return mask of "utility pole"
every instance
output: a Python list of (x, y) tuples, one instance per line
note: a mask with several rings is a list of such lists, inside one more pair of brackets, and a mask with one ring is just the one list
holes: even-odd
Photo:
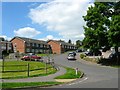
[(2, 46), (0, 41), (0, 61), (2, 58)]

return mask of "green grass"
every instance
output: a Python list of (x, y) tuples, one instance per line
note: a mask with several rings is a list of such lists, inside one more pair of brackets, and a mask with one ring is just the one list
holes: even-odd
[(31, 87), (34, 86), (32, 87), (36, 86), (40, 86), (41, 87), (46, 86), (50, 86), (54, 85), (63, 84), (59, 82), (21, 82), (13, 83), (15, 82), (11, 82), (9, 83), (4, 83), (0, 84), (0, 86), (3, 86), (1, 87), (2, 89), (7, 88), (14, 88), (27, 87)]
[(46, 56), (47, 56), (47, 54), (36, 54), (39, 56), (43, 56), (41, 57)]
[(46, 56), (50, 56), (54, 54), (37, 54), (38, 56), (42, 56), (42, 57)]
[(111, 67), (120, 68), (120, 65), (110, 65)]
[(80, 78), (81, 74), (80, 70), (79, 72), (78, 70), (78, 75), (76, 75), (76, 73), (74, 69), (70, 68), (66, 68), (67, 72), (63, 75), (57, 77), (54, 79), (73, 79)]
[[(46, 75), (45, 66), (45, 64), (41, 62), (29, 61), (6, 61), (4, 65), (5, 65), (4, 70), (4, 72), (2, 74), (2, 78), (8, 78), (6, 79), (13, 78), (27, 78), (28, 76), (27, 75), (28, 69), (27, 65), (29, 62), (30, 68), (30, 77), (37, 76), (43, 76), (54, 73), (56, 72), (56, 69), (53, 69), (51, 65), (48, 64), (47, 67), (47, 71), (48, 71)], [(0, 65), (2, 65), (2, 62), (0, 62)], [(2, 67), (0, 67), (1, 71), (2, 69)], [(22, 72), (19, 71), (23, 70), (22, 71)], [(14, 72), (17, 71), (19, 72)], [(24, 66), (21, 66), (22, 65)]]

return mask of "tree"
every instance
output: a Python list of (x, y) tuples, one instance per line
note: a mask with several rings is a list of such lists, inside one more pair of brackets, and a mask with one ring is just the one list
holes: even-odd
[(111, 19), (108, 33), (108, 39), (111, 45), (111, 46), (115, 47), (115, 51), (117, 54), (117, 64), (118, 62), (118, 58), (119, 60), (118, 55), (118, 47), (120, 47), (120, 0), (119, 2), (115, 2), (114, 5)]
[(108, 27), (107, 27), (110, 23), (109, 16), (110, 18), (111, 11), (109, 10), (111, 7), (111, 1), (110, 3), (108, 2), (96, 2), (93, 4), (95, 5), (88, 8), (87, 14), (88, 15), (84, 16), (83, 17), (86, 22), (86, 26), (84, 26), (85, 34), (84, 32), (85, 36), (85, 37), (83, 41), (84, 47), (89, 48), (95, 52), (97, 51), (104, 46), (108, 46), (109, 45), (108, 42), (107, 31)]
[(71, 43), (73, 42), (69, 39), (68, 43), (72, 44)]
[(82, 45), (82, 41), (78, 40), (76, 42), (76, 47), (78, 48)]
[(113, 11), (110, 23), (108, 34), (108, 39), (111, 45), (112, 46), (116, 47), (120, 46), (120, 1), (115, 3), (114, 4)]

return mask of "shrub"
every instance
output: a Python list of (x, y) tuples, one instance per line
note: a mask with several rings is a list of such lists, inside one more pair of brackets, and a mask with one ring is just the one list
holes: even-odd
[(87, 56), (84, 54), (80, 54), (80, 58), (82, 59)]
[(92, 62), (98, 63), (98, 58), (93, 58), (85, 57), (84, 60)]

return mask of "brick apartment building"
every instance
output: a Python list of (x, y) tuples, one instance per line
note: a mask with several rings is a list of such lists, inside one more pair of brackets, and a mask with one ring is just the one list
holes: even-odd
[(14, 52), (20, 51), (18, 52), (23, 53), (51, 53), (51, 48), (49, 44), (48, 44), (44, 41), (27, 38), (21, 37), (14, 37), (11, 41), (13, 44)]
[(61, 40), (56, 41), (58, 40), (48, 40), (47, 43), (51, 46), (52, 52), (53, 53), (60, 54), (66, 52), (66, 51), (75, 50), (77, 49), (75, 45), (68, 43), (65, 42)]
[(7, 54), (8, 53), (13, 52), (13, 50), (12, 43), (8, 41), (1, 37), (0, 38), (0, 59), (2, 56), (2, 54)]

